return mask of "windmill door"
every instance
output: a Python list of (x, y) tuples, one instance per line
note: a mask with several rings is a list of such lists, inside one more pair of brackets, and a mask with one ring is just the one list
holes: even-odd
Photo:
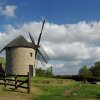
[(29, 65), (29, 68), (30, 76), (33, 76), (33, 65)]

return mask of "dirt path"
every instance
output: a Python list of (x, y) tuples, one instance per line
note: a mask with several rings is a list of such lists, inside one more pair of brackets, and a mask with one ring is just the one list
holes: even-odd
[(0, 100), (30, 100), (30, 94), (28, 94), (25, 90), (23, 91), (20, 90), (14, 91), (13, 88), (7, 88), (1, 87), (0, 90)]
[(23, 93), (10, 91), (2, 91), (4, 92), (0, 93), (0, 100), (30, 100), (31, 98), (31, 94)]
[(32, 93), (28, 94), (26, 89), (19, 89), (16, 91), (12, 90), (14, 89), (10, 87), (5, 88), (2, 86), (0, 86), (0, 100), (31, 100), (34, 95), (37, 95), (41, 93), (41, 90), (35, 87), (33, 87), (31, 88), (31, 92)]
[(29, 100), (31, 99), (27, 96), (24, 96), (14, 95), (0, 95), (0, 100)]

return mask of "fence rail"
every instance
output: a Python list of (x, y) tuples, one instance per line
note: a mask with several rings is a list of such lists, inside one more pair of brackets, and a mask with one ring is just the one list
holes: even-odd
[[(31, 83), (30, 83), (30, 75), (28, 71), (27, 75), (11, 75), (11, 74), (6, 74), (5, 72), (4, 75), (2, 77), (0, 77), (0, 80), (2, 80), (3, 82), (0, 82), (0, 85), (4, 85), (5, 88), (8, 84), (9, 86), (13, 86), (15, 88), (15, 90), (18, 89), (20, 87), (21, 88), (27, 89), (27, 93), (30, 93), (30, 90), (31, 90), (30, 85)], [(21, 76), (22, 78), (27, 78), (23, 80), (19, 79)], [(23, 86), (23, 84), (25, 84), (26, 82), (27, 86)], [(11, 82), (14, 82), (14, 83), (11, 83)], [(9, 81), (10, 83), (8, 83)], [(11, 77), (13, 77), (11, 78)], [(12, 79), (12, 78), (14, 78)]]

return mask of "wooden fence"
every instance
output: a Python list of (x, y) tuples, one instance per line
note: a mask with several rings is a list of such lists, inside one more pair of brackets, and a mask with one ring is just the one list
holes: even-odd
[[(30, 91), (31, 88), (30, 87), (31, 82), (30, 84), (30, 76), (29, 71), (27, 75), (12, 75), (4, 73), (4, 74), (1, 78), (0, 76), (0, 80), (4, 81), (2, 82), (0, 82), (1, 85), (4, 85), (4, 87), (8, 86), (6, 85), (13, 86), (16, 91), (19, 87), (22, 88), (27, 89), (27, 93), (30, 93), (31, 89)], [(27, 86), (23, 86), (26, 82)], [(22, 80), (22, 78), (23, 78), (23, 79)]]

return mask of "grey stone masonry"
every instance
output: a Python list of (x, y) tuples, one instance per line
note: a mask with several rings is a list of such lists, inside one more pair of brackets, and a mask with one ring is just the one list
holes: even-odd
[[(29, 65), (33, 65), (33, 70), (35, 70), (35, 65), (34, 67), (35, 63), (35, 50), (33, 48), (21, 47), (14, 47), (10, 48), (7, 48), (6, 51), (6, 73), (11, 74), (15, 74), (24, 75), (28, 74), (26, 73), (29, 72)], [(35, 75), (35, 73), (32, 74)], [(36, 71), (31, 71), (34, 72)]]

